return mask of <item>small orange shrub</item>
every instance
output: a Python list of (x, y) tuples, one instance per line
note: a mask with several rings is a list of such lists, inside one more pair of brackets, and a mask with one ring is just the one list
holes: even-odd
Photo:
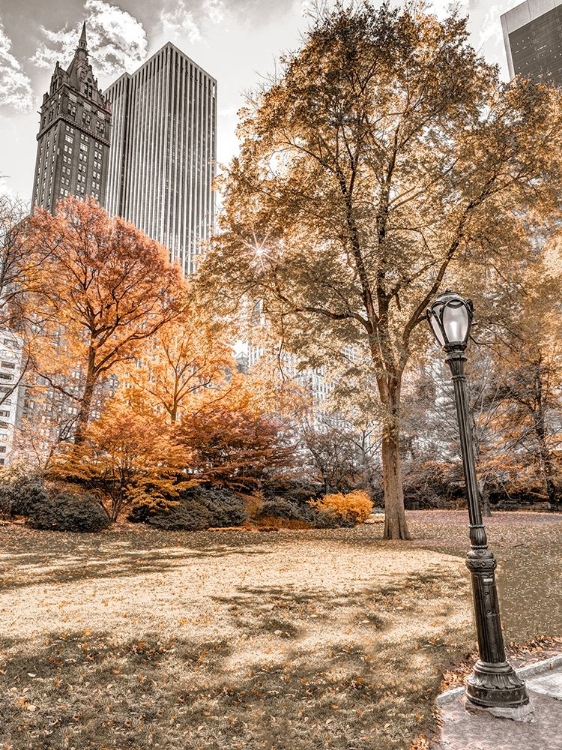
[(362, 490), (356, 490), (345, 495), (341, 493), (333, 494), (329, 494), (318, 500), (311, 503), (316, 509), (322, 512), (332, 513), (346, 521), (351, 521), (355, 523), (363, 523), (371, 513), (373, 507), (373, 503), (368, 494)]

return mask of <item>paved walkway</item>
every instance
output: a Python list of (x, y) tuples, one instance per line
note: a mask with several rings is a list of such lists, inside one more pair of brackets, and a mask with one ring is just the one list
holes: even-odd
[(530, 721), (518, 722), (510, 719), (494, 717), (486, 711), (471, 712), (466, 710), (464, 693), (454, 692), (440, 696), (441, 714), (443, 724), (440, 741), (437, 750), (562, 750), (562, 658), (554, 657), (541, 665), (536, 665), (532, 673), (526, 676), (525, 671), (521, 675), (526, 681), (533, 713)]

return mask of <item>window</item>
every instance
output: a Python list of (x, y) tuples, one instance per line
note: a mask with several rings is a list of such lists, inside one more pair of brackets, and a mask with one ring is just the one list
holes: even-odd
[[(0, 446), (0, 453), (5, 453), (6, 451), (6, 446)], [(3, 459), (2, 460), (3, 462)]]
[(80, 145), (80, 150), (87, 153), (88, 149), (88, 147), (86, 144), (82, 143)]
[(67, 133), (65, 136), (65, 140), (70, 143), (72, 144), (73, 142), (73, 137), (72, 135)]
[(68, 111), (68, 112), (71, 117), (75, 117), (76, 113), (76, 106), (73, 104), (69, 104)]
[(10, 416), (10, 411), (8, 410), (0, 410), (0, 417), (4, 417), (9, 418)]
[(7, 369), (15, 369), (15, 363), (11, 362), (1, 361), (1, 366)]
[(0, 422), (0, 429), (9, 429), (10, 426), (9, 423), (1, 421)]

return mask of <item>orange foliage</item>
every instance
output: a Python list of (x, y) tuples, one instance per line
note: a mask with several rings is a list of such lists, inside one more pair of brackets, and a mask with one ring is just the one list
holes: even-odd
[(39, 208), (30, 219), (29, 226), (36, 252), (43, 258), (41, 288), (29, 297), (29, 305), (42, 319), (43, 346), (38, 349), (38, 371), (73, 400), (79, 406), (75, 439), (80, 442), (90, 417), (95, 387), (112, 372), (117, 364), (136, 356), (141, 342), (178, 314), (183, 284), (179, 267), (170, 265), (167, 250), (121, 218), (112, 218), (92, 199), (81, 200), (71, 197), (60, 202), (55, 217)]
[(344, 495), (341, 493), (326, 495), (320, 499), (311, 503), (316, 509), (320, 511), (334, 514), (346, 521), (351, 521), (355, 523), (361, 523), (365, 521), (372, 511), (373, 503), (368, 494), (362, 490), (356, 490)]
[(127, 398), (143, 405), (145, 409), (165, 412), (171, 422), (176, 422), (181, 414), (197, 409), (201, 402), (217, 397), (221, 398), (228, 389), (228, 376), (236, 367), (231, 348), (221, 339), (221, 330), (209, 318), (208, 314), (190, 298), (179, 317), (163, 325), (155, 334), (145, 341), (136, 363), (126, 363), (119, 373), (120, 381), (128, 387)]
[(122, 507), (133, 503), (153, 507), (165, 507), (173, 503), (182, 489), (195, 483), (185, 477), (186, 455), (185, 448), (180, 448), (174, 440), (171, 428), (163, 419), (153, 415), (149, 417), (137, 414), (114, 400), (100, 419), (87, 426), (82, 444), (62, 444), (49, 470), (49, 478), (76, 482), (101, 491), (109, 516), (115, 521)]
[(228, 391), (222, 398), (211, 397), (197, 412), (183, 415), (177, 430), (177, 439), (187, 450), (190, 455), (190, 468), (197, 479), (235, 488), (255, 488), (264, 476), (276, 468), (290, 465), (295, 446), (287, 439), (286, 426), (282, 419), (271, 413), (264, 413), (259, 392), (252, 392), (251, 383), (245, 376), (239, 375), (231, 379)]

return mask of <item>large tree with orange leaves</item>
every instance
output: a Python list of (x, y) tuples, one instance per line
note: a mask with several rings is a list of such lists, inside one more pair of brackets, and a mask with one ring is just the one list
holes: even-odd
[[(40, 310), (43, 323), (43, 344), (38, 353), (38, 370), (51, 386), (59, 389), (75, 403), (77, 408), (75, 442), (80, 444), (91, 416), (95, 387), (112, 373), (117, 364), (136, 356), (141, 343), (177, 315), (182, 303), (183, 283), (179, 267), (170, 264), (166, 250), (123, 219), (110, 217), (93, 199), (81, 201), (71, 197), (60, 203), (54, 216), (39, 208), (29, 221), (29, 229), (36, 253), (44, 257), (41, 288), (30, 295), (28, 302), (32, 310)], [(70, 387), (72, 372), (78, 385)]]
[(224, 339), (224, 332), (195, 301), (191, 296), (180, 316), (162, 326), (155, 334), (145, 341), (135, 363), (126, 363), (119, 373), (120, 382), (127, 386), (127, 397), (131, 403), (135, 401), (146, 410), (154, 410), (165, 413), (170, 423), (175, 423), (183, 413), (196, 409), (198, 403), (215, 399), (221, 400), (229, 389), (229, 376), (237, 367), (230, 347)]

